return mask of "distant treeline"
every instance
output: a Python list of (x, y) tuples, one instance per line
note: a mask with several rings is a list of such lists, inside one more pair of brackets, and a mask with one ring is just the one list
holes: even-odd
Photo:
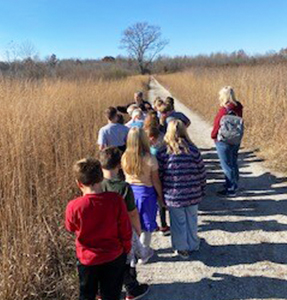
[(251, 56), (245, 53), (244, 50), (241, 50), (230, 53), (212, 53), (209, 55), (185, 56), (178, 56), (173, 58), (164, 56), (160, 57), (153, 63), (153, 67), (152, 71), (155, 73), (172, 73), (182, 71), (189, 69), (193, 67), (208, 67), (231, 66), (252, 65), (273, 64), (277, 64), (287, 62), (287, 47), (286, 49), (282, 49), (278, 52), (272, 51), (272, 52), (261, 55), (260, 54)]
[[(111, 56), (107, 56), (102, 59), (88, 59), (84, 60), (76, 59), (65, 59), (59, 60), (54, 54), (45, 60), (28, 58), (21, 60), (15, 60), (11, 62), (0, 62), (0, 77), (40, 79), (43, 78), (58, 78), (71, 80), (75, 80), (81, 78), (91, 78), (116, 79), (139, 73), (137, 61), (130, 58), (119, 56), (115, 58)], [(236, 51), (232, 53), (213, 53), (209, 55), (185, 56), (178, 56), (174, 57), (164, 56), (159, 56), (146, 71), (147, 74), (180, 72), (193, 67), (204, 67), (233, 66), (250, 65), (277, 64), (287, 62), (287, 48), (276, 52), (272, 52), (261, 55), (248, 55), (242, 50)]]
[(27, 58), (23, 60), (17, 60), (10, 62), (0, 62), (0, 77), (17, 78), (22, 79), (36, 79), (49, 78), (73, 80), (82, 79), (95, 79), (99, 78), (108, 79), (116, 79), (125, 77), (131, 75), (136, 74), (137, 70), (132, 60), (124, 58), (118, 58), (114, 60), (107, 61), (101, 60), (92, 60), (66, 59), (58, 60), (54, 54), (50, 58), (44, 61)]

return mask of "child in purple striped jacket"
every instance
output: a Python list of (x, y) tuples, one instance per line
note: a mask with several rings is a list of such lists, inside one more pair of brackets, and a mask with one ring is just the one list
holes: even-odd
[(158, 151), (157, 156), (159, 167), (159, 171), (162, 185), (164, 200), (169, 210), (170, 216), (172, 245), (178, 255), (185, 259), (189, 258), (190, 253), (199, 249), (199, 239), (197, 235), (197, 213), (198, 205), (204, 195), (204, 191), (206, 183), (206, 176), (205, 167), (199, 151), (195, 145), (191, 141), (187, 133), (185, 125), (179, 120), (170, 120), (168, 125), (167, 132), (164, 138), (165, 146)]

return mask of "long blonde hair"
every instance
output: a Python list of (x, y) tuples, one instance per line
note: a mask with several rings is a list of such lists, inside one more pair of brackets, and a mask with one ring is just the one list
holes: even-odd
[(164, 138), (167, 148), (167, 153), (171, 154), (175, 154), (188, 153), (190, 152), (189, 148), (190, 144), (193, 144), (187, 132), (186, 127), (183, 122), (177, 119), (172, 119), (168, 124), (167, 131)]
[(142, 174), (143, 170), (143, 166), (144, 164), (143, 159), (146, 155), (150, 155), (150, 147), (149, 140), (145, 132), (142, 128), (133, 127), (129, 131), (127, 139), (127, 146), (126, 150), (123, 155), (121, 161), (124, 172), (130, 175), (136, 175), (138, 176)]
[(219, 92), (219, 97), (220, 105), (224, 107), (226, 107), (228, 103), (232, 103), (237, 106), (237, 101), (235, 95), (235, 93), (232, 87), (230, 86), (224, 86)]

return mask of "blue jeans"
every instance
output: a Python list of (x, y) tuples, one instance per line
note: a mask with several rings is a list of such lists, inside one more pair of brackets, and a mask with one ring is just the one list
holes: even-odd
[(239, 174), (238, 161), (237, 163), (238, 157), (238, 153), (240, 146), (241, 145), (230, 145), (226, 143), (219, 141), (215, 143), (221, 167), (225, 176), (225, 187), (228, 191), (232, 192), (236, 190), (238, 186)]
[(190, 251), (198, 250), (199, 246), (199, 239), (197, 235), (198, 227), (198, 205), (192, 205), (185, 207), (169, 207), (170, 219), (170, 224), (172, 245), (173, 249), (183, 251), (187, 250)]

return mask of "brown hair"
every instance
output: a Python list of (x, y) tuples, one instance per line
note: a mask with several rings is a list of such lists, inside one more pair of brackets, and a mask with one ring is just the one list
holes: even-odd
[(137, 91), (137, 93), (136, 91), (134, 95), (141, 97), (143, 97), (143, 92), (141, 91)]
[(167, 97), (165, 101), (165, 103), (171, 107), (173, 111), (174, 109), (174, 99), (171, 97)]
[(122, 114), (117, 113), (116, 118), (116, 122), (123, 125), (125, 123), (124, 118)]
[(74, 177), (75, 175), (76, 180), (83, 184), (83, 185), (88, 186), (94, 185), (96, 183), (100, 183), (103, 179), (103, 174), (100, 162), (97, 159), (93, 158), (85, 158), (76, 162), (73, 167)]
[(148, 112), (144, 122), (144, 129), (146, 130), (152, 127), (159, 127), (159, 119), (157, 115), (157, 112), (155, 111), (151, 111), (149, 112)]
[(105, 115), (108, 119), (108, 120), (112, 121), (117, 115), (117, 111), (116, 108), (111, 106), (112, 107), (108, 107), (105, 111)]
[(163, 104), (159, 106), (158, 111), (161, 113), (166, 113), (172, 111), (172, 108), (170, 104), (163, 103)]
[(152, 138), (152, 137), (157, 139), (160, 135), (160, 130), (156, 127), (151, 127), (145, 130), (145, 131), (148, 137), (151, 138)]
[(109, 170), (113, 170), (114, 169), (121, 163), (121, 159), (122, 153), (117, 147), (109, 147), (99, 152), (99, 160), (101, 164), (103, 169)]

